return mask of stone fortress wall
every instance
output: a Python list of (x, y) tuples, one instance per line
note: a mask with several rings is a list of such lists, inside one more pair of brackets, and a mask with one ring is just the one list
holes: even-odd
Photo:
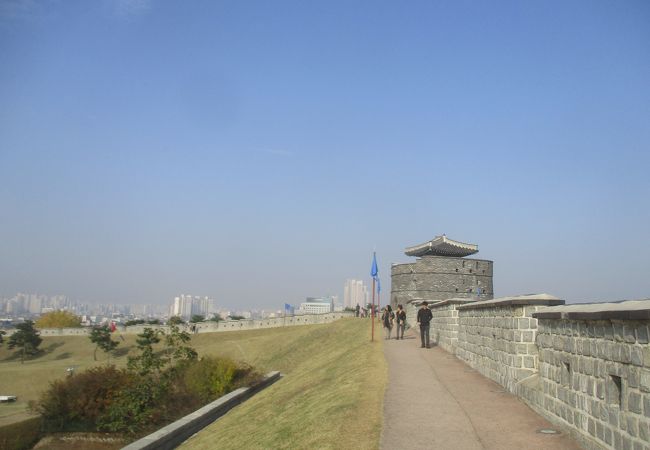
[(493, 294), (493, 261), (478, 259), (427, 255), (419, 258), (413, 263), (394, 264), (391, 269), (391, 304), (406, 303), (423, 295), (430, 299), (443, 300), (453, 298), (476, 297), (478, 288), (482, 289), (480, 299), (489, 299)]
[[(329, 323), (344, 317), (351, 317), (355, 314), (351, 312), (333, 312), (333, 313), (298, 315), (257, 320), (238, 320), (214, 322), (202, 322), (196, 324), (196, 333), (204, 333), (249, 330), (281, 327), (288, 326), (307, 325), (325, 323)], [(41, 336), (62, 336), (89, 335), (92, 328), (78, 328), (39, 329)], [(143, 324), (131, 326), (118, 326), (116, 332), (124, 334), (139, 334), (143, 332), (145, 328), (152, 328), (166, 330), (170, 327), (163, 325), (150, 325)], [(181, 328), (187, 330), (190, 325), (186, 324), (181, 326)]]
[(539, 413), (580, 440), (584, 447), (591, 449), (617, 449), (650, 450), (650, 300), (581, 305), (563, 305), (564, 301), (548, 295), (540, 294), (481, 301), (452, 299), (436, 302), (429, 306), (432, 311), (431, 335), (433, 342), (458, 357), (480, 373), (500, 384), (506, 390), (518, 396)]
[[(493, 261), (468, 258), (426, 255), (419, 258), (413, 263), (393, 264), (391, 271), (391, 306), (395, 309), (398, 304), (402, 304), (407, 312), (407, 320), (411, 323), (415, 323), (416, 308), (421, 300), (445, 300), (453, 298), (470, 298), (474, 300), (485, 300), (493, 298)], [(482, 294), (477, 294), (479, 287)]]

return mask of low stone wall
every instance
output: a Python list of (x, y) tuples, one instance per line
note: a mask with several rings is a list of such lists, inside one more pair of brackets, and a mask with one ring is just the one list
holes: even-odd
[(455, 353), (458, 346), (459, 320), (459, 315), (458, 306), (475, 302), (475, 300), (455, 298), (434, 303), (428, 307), (432, 312), (431, 330), (430, 337), (433, 344), (438, 345), (450, 353)]
[(537, 360), (537, 347), (535, 343), (537, 320), (531, 315), (535, 312), (550, 305), (564, 304), (564, 300), (544, 294), (513, 297), (507, 297), (457, 306), (459, 316), (458, 339), (456, 355), (482, 374), (505, 387), (508, 391), (515, 393), (518, 382), (536, 373), (538, 365)]
[[(540, 294), (452, 305), (449, 301), (431, 304), (434, 315), (431, 332), (441, 347), (457, 356), (479, 372), (518, 396), (547, 419), (574, 435), (588, 449), (617, 449), (650, 450), (650, 300), (580, 305), (562, 305), (564, 301), (548, 295)], [(456, 326), (454, 307), (458, 315)]]
[(601, 447), (621, 449), (650, 449), (650, 347), (649, 343), (650, 301), (633, 301), (614, 304), (574, 305), (559, 308), (548, 308), (533, 315), (540, 321), (537, 342), (539, 349), (539, 379), (536, 390), (525, 389), (522, 394), (531, 405), (544, 412), (547, 417), (568, 427), (573, 427)]
[[(247, 330), (273, 328), (286, 326), (307, 325), (333, 322), (343, 317), (354, 317), (354, 312), (333, 312), (333, 313), (298, 315), (258, 320), (244, 320), (197, 323), (195, 333), (204, 333)], [(89, 335), (92, 329), (87, 327), (81, 328), (71, 328), (39, 329), (41, 336), (64, 336)], [(133, 326), (117, 326), (117, 332), (124, 334), (139, 334), (143, 332), (144, 328), (152, 328), (166, 330), (170, 327), (163, 325), (153, 325), (142, 324)], [(180, 326), (187, 331), (191, 331), (191, 324), (185, 324)]]

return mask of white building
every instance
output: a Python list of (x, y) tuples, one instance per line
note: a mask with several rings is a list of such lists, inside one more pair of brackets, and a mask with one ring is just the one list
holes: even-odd
[(182, 295), (175, 297), (170, 310), (170, 316), (179, 316), (186, 320), (190, 319), (192, 315), (201, 315), (205, 317), (214, 312), (215, 312), (214, 300), (208, 297), (204, 297), (187, 295)]
[(354, 308), (358, 305), (363, 308), (368, 302), (368, 290), (362, 280), (348, 279), (344, 285), (344, 301), (343, 306), (347, 308)]
[(332, 311), (332, 303), (323, 302), (311, 301), (309, 302), (305, 302), (301, 303), (299, 308), (298, 313), (303, 314), (314, 314), (327, 313)]

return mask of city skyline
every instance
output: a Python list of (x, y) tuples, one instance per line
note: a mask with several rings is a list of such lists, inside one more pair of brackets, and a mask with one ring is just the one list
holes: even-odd
[(647, 238), (650, 152), (650, 2), (632, 0), (621, 5), (602, 1), (494, 2), (328, 2), (324, 4), (251, 2), (177, 4), (156, 1), (54, 2), (36, 0), (5, 2), (0, 5), (0, 290), (5, 296), (20, 292), (58, 293), (99, 304), (124, 299), (149, 304), (166, 302), (185, 291), (240, 305), (276, 308), (284, 303), (296, 304), (308, 296), (342, 295), (342, 280), (359, 279), (368, 284), (372, 251), (377, 251), (383, 298), (388, 299), (391, 264), (411, 261), (403, 249), (444, 233), (463, 242), (478, 243), (478, 258), (494, 261), (494, 296), (547, 292), (571, 302), (650, 298), (650, 279), (644, 273), (650, 242)]

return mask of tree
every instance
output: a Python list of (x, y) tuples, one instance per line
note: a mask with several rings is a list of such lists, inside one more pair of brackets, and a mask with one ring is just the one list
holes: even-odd
[(0, 330), (0, 346), (3, 342), (3, 336), (7, 333), (3, 330)]
[(196, 314), (191, 316), (190, 322), (193, 323), (203, 322), (205, 320), (205, 316)]
[(191, 360), (196, 359), (197, 353), (191, 346), (187, 345), (190, 342), (191, 338), (190, 334), (185, 331), (181, 331), (177, 325), (172, 325), (170, 331), (165, 336), (166, 351), (169, 363), (173, 367), (176, 360)]
[(159, 371), (163, 366), (165, 362), (159, 355), (154, 352), (153, 345), (160, 343), (160, 335), (163, 334), (161, 330), (149, 328), (145, 328), (143, 332), (137, 335), (136, 343), (140, 353), (138, 356), (128, 357), (127, 365), (128, 369), (136, 372), (140, 375), (147, 375), (155, 371)]
[(230, 319), (235, 320), (242, 320), (246, 318), (244, 316), (236, 315), (232, 315), (228, 317), (230, 317)]
[(107, 325), (102, 326), (93, 328), (89, 337), (90, 341), (96, 345), (94, 352), (94, 360), (97, 361), (96, 354), (98, 349), (102, 349), (105, 353), (109, 354), (110, 359), (110, 354), (120, 343), (111, 339), (111, 331)]
[(147, 324), (156, 325), (160, 325), (160, 320), (158, 319), (151, 319), (146, 322)]
[(177, 316), (171, 316), (168, 321), (168, 325), (176, 325), (183, 324), (184, 322), (181, 317)]
[(73, 313), (68, 311), (53, 311), (43, 315), (36, 323), (36, 328), (74, 328), (81, 327), (80, 318)]
[(34, 324), (32, 321), (28, 320), (16, 326), (16, 330), (10, 337), (8, 343), (8, 348), (12, 349), (17, 347), (22, 349), (21, 358), (21, 363), (24, 363), (25, 356), (29, 354), (31, 355), (37, 353), (38, 347), (42, 341), (37, 330), (34, 328)]
[(127, 326), (131, 326), (135, 325), (144, 324), (145, 322), (144, 320), (140, 319), (136, 319), (132, 320), (126, 321), (124, 325)]
[(208, 320), (211, 321), (218, 322), (223, 320), (223, 318), (218, 314), (216, 314), (211, 318)]

